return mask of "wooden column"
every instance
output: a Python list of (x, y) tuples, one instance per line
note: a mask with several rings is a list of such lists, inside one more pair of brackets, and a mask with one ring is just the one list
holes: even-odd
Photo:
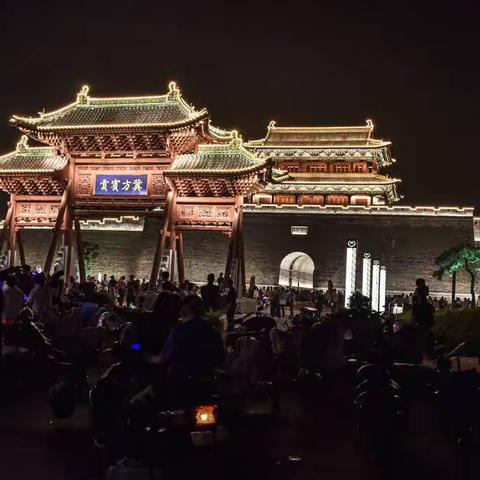
[(63, 238), (64, 254), (66, 255), (66, 259), (64, 259), (64, 280), (67, 287), (70, 283), (70, 277), (72, 276), (74, 264), (73, 260), (75, 249), (75, 243), (73, 227), (73, 209), (75, 193), (74, 190), (75, 162), (73, 158), (70, 158), (68, 168), (68, 180), (70, 184), (70, 188), (69, 197), (65, 208), (63, 228)]
[(16, 212), (16, 203), (15, 194), (11, 194), (11, 206), (12, 210), (9, 225), (8, 248), (8, 267), (14, 267), (15, 263), (16, 249), (16, 218), (15, 220)]
[(8, 236), (8, 231), (13, 210), (12, 204), (10, 201), (9, 204), (8, 208), (4, 222), (3, 228), (0, 235), (0, 250), (3, 251), (3, 243), (7, 240)]
[(80, 224), (80, 220), (78, 218), (74, 218), (74, 223), (76, 238), (77, 253), (79, 269), (80, 283), (86, 283), (86, 274), (84, 254), (81, 232)]
[(25, 253), (23, 239), (21, 235), (21, 231), (17, 229), (16, 236), (17, 242), (19, 255), (20, 257), (20, 262), (22, 266), (27, 264), (26, 263)]
[(236, 259), (237, 245), (238, 220), (238, 210), (239, 209), (235, 208), (232, 224), (232, 230), (230, 236), (229, 248), (225, 272), (225, 278), (231, 278), (235, 281), (233, 277), (233, 271)]
[(170, 222), (170, 216), (172, 208), (173, 191), (168, 191), (166, 198), (164, 215), (161, 229), (159, 232), (156, 248), (154, 256), (151, 274), (149, 284), (151, 289), (156, 287), (158, 279), (161, 259), (163, 255), (165, 248), (166, 240), (168, 233), (168, 229)]
[(239, 258), (240, 278), (240, 282), (242, 287), (242, 291), (237, 294), (243, 296), (246, 292), (246, 279), (244, 245), (244, 218), (243, 205), (239, 205), (239, 213), (238, 242)]
[(51, 239), (44, 267), (44, 273), (49, 274), (52, 266), (53, 260), (60, 236), (62, 223), (64, 218), (65, 211), (67, 204), (69, 201), (71, 186), (71, 182), (69, 181), (66, 186), (63, 194), (54, 228), (53, 233), (52, 239)]
[(70, 202), (68, 202), (65, 210), (64, 219), (63, 244), (64, 250), (64, 254), (66, 258), (64, 258), (64, 277), (65, 285), (69, 286), (70, 282), (70, 277), (72, 273), (74, 249), (73, 243), (73, 221)]
[(169, 249), (171, 250), (172, 260), (170, 265), (169, 274), (170, 281), (174, 281), (177, 279), (176, 270), (177, 251), (176, 246), (177, 246), (176, 237), (176, 220), (177, 198), (177, 191), (174, 189), (173, 191), (171, 212), (169, 220), (170, 220), (169, 227), (169, 235), (168, 239)]
[(232, 225), (232, 230), (231, 235), (225, 275), (226, 278), (232, 278), (234, 285), (237, 290), (238, 294), (241, 294), (243, 289), (242, 273), (241, 244), (241, 234), (242, 198), (238, 196), (235, 200), (235, 210)]
[(184, 251), (183, 232), (179, 231), (177, 234), (177, 263), (178, 275), (179, 285), (185, 281), (184, 258)]

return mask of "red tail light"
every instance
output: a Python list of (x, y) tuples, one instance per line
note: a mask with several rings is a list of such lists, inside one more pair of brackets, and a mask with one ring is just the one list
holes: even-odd
[(216, 405), (203, 405), (195, 407), (195, 422), (196, 426), (208, 426), (215, 425), (217, 420), (216, 409), (217, 409)]

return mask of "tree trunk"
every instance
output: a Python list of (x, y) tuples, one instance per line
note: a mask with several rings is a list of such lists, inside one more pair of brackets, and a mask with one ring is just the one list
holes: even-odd
[(451, 302), (452, 306), (454, 305), (456, 298), (456, 272), (453, 272), (452, 277), (451, 297)]
[(472, 302), (472, 308), (475, 308), (476, 304), (475, 287), (475, 275), (470, 273), (471, 277), (470, 290)]
[(468, 273), (470, 276), (470, 290), (471, 296), (472, 308), (475, 308), (476, 303), (475, 292), (475, 275), (476, 277), (475, 271), (470, 268), (467, 263), (467, 261), (465, 261), (465, 269)]

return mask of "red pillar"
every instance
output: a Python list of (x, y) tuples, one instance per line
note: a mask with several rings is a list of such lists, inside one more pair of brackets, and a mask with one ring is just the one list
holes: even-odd
[(8, 267), (12, 267), (15, 265), (16, 249), (16, 203), (15, 194), (11, 194), (11, 200), (10, 198), (11, 206), (11, 215), (9, 225), (8, 248), (8, 256), (7, 254), (8, 262)]

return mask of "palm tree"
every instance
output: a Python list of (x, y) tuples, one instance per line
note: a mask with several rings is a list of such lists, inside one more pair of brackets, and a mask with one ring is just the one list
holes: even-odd
[(475, 306), (475, 289), (477, 272), (480, 271), (480, 248), (469, 245), (456, 246), (445, 251), (436, 258), (435, 262), (439, 268), (433, 274), (437, 279), (442, 279), (445, 274), (452, 278), (452, 304), (455, 299), (456, 275), (459, 270), (464, 269), (468, 274), (470, 278), (470, 291), (473, 308)]

